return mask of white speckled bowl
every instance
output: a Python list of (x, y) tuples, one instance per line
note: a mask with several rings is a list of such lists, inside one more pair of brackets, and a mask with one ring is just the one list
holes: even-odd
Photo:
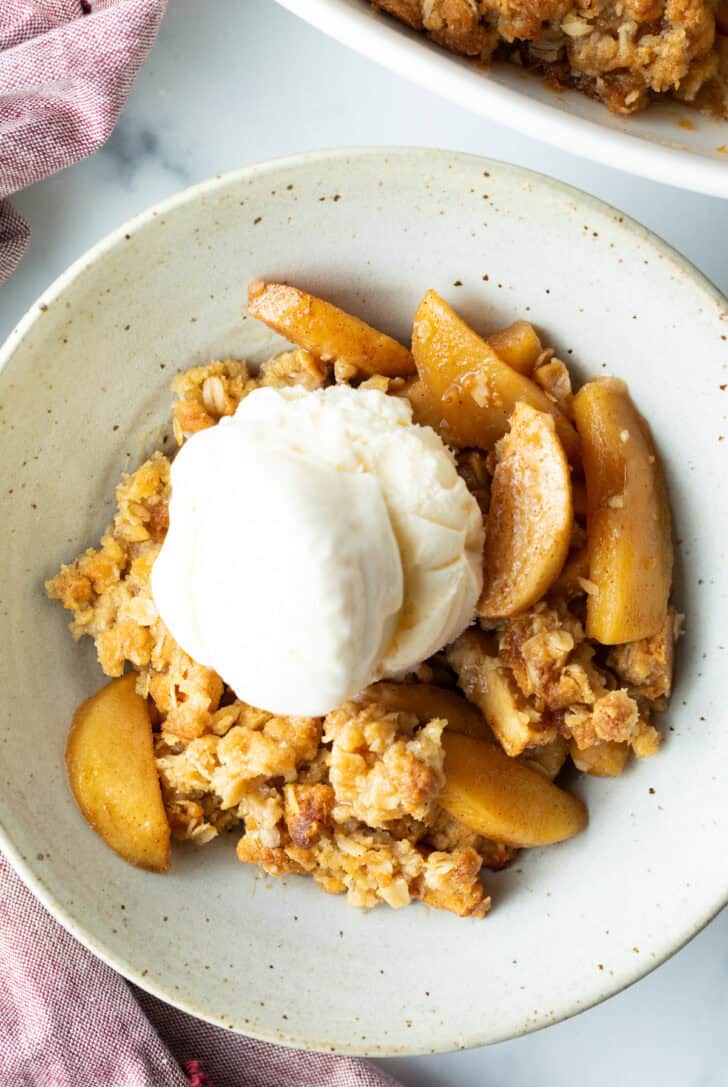
[(429, 41), (425, 35), (372, 8), (370, 0), (277, 0), (283, 7), (352, 49), (417, 84), (480, 115), (579, 156), (661, 182), (707, 194), (728, 197), (728, 121), (708, 117), (673, 99), (653, 103), (646, 112), (627, 117), (610, 113), (604, 106), (576, 91), (554, 92), (536, 74), (500, 60), (487, 71)]
[[(689, 940), (727, 901), (725, 847), (728, 824), (724, 769), (728, 762), (726, 635), (728, 499), (725, 483), (728, 390), (728, 305), (698, 272), (647, 231), (595, 200), (532, 173), (478, 158), (432, 151), (363, 150), (313, 154), (246, 169), (193, 188), (148, 212), (98, 245), (57, 281), (22, 320), (0, 353), (0, 435), (3, 589), (0, 610), (0, 818), (3, 846), (30, 887), (79, 939), (138, 984), (192, 1012), (243, 1032), (301, 1046), (374, 1054), (410, 1053), (477, 1045), (514, 1036), (576, 1013), (636, 980)], [(63, 771), (63, 739), (74, 706), (103, 682), (90, 645), (72, 644), (61, 608), (44, 599), (42, 579), (97, 538), (109, 516), (115, 482), (158, 437), (169, 408), (168, 384), (174, 370), (218, 356), (265, 357), (274, 337), (244, 314), (245, 283), (256, 274), (306, 285), (405, 339), (417, 301), (429, 285), (441, 290), (476, 326), (486, 329), (526, 314), (583, 376), (611, 371), (626, 377), (653, 426), (667, 462), (680, 545), (677, 595), (689, 619), (665, 750), (614, 781), (580, 780), (592, 816), (588, 832), (565, 844), (526, 854), (512, 870), (487, 879), (496, 903), (491, 917), (475, 923), (419, 907), (358, 913), (303, 879), (268, 881), (236, 862), (232, 837), (203, 849), (177, 849), (171, 874), (159, 877), (126, 867), (85, 825), (69, 794)]]

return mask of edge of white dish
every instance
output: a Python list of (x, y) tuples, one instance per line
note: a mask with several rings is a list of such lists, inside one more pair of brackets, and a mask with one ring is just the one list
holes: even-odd
[[(714, 161), (689, 149), (677, 149), (646, 138), (616, 130), (520, 92), (493, 79), (468, 60), (432, 45), (423, 35), (382, 15), (375, 17), (365, 8), (369, 0), (360, 0), (361, 10), (342, 4), (340, 0), (276, 0), (287, 10), (342, 44), (430, 92), (434, 92), (465, 109), (572, 154), (661, 183), (717, 197), (728, 198), (728, 155), (724, 161)], [(728, 137), (728, 120), (720, 139)]]

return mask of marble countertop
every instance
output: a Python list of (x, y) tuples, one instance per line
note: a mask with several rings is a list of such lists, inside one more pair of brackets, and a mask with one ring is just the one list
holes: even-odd
[[(0, 340), (54, 277), (100, 237), (152, 203), (200, 179), (251, 162), (307, 149), (345, 145), (399, 144), (439, 146), (480, 153), (524, 165), (569, 182), (619, 207), (670, 241), (728, 294), (728, 202), (678, 191), (582, 161), (489, 123), (414, 87), (335, 44), (283, 11), (271, 0), (173, 0), (156, 45), (109, 143), (91, 159), (16, 196), (15, 203), (33, 227), (30, 250), (15, 277), (0, 292)], [(629, 990), (577, 1018), (525, 1038), (470, 1052), (380, 1062), (408, 1087), (566, 1087), (604, 1087), (660, 1084), (664, 1087), (724, 1087), (728, 1083), (726, 1025), (728, 998), (728, 910), (669, 962)]]

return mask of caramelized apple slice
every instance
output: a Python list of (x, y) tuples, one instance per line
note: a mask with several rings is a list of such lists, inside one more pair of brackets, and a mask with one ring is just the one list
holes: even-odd
[(514, 846), (526, 847), (550, 844), (569, 838), (587, 825), (587, 812), (580, 800), (556, 786), (541, 772), (510, 758), (497, 746), (446, 730), (441, 741), (446, 752), (445, 765), (446, 782), (438, 803), (451, 815), (483, 836)]
[(402, 393), (411, 403), (413, 415), (413, 421), (419, 425), (432, 427), (445, 441), (452, 443), (449, 439), (447, 421), (443, 418), (439, 403), (433, 400), (421, 378), (408, 379)]
[(526, 749), (519, 757), (519, 761), (525, 765), (543, 774), (551, 781), (557, 777), (564, 765), (570, 752), (569, 743), (563, 736), (558, 735), (549, 743), (543, 746)]
[(570, 551), (565, 564), (560, 574), (549, 590), (554, 599), (564, 599), (568, 601), (585, 593), (588, 582), (589, 566), (587, 546), (583, 546)]
[(535, 410), (525, 403), (519, 403), (513, 412), (510, 431), (498, 445), (498, 463), (493, 477), (484, 551), (484, 586), (477, 610), (482, 617), (504, 618), (521, 612), (540, 599), (559, 575), (568, 553), (573, 515), (569, 468), (551, 416)]
[(555, 727), (543, 725), (540, 713), (530, 705), (517, 686), (511, 670), (498, 660), (496, 643), (478, 628), (471, 628), (458, 638), (447, 651), (448, 662), (457, 674), (459, 684), (467, 699), (480, 709), (486, 722), (507, 754), (512, 757), (518, 756), (527, 748), (549, 743), (555, 736)]
[(529, 375), (533, 370), (539, 357), (543, 350), (541, 342), (533, 326), (529, 322), (518, 320), (509, 326), (488, 335), (487, 341), (502, 361), (508, 364), (512, 368), (523, 374)]
[(115, 852), (131, 864), (156, 871), (167, 870), (170, 859), (170, 829), (163, 803), (153, 752), (151, 724), (145, 700), (135, 690), (135, 675), (130, 673), (112, 681), (78, 707), (74, 715), (66, 746), (66, 767), (72, 792), (87, 822)]
[(574, 509), (574, 514), (576, 518), (585, 519), (587, 511), (587, 505), (586, 486), (583, 479), (574, 479), (572, 482), (572, 489)]
[(293, 343), (308, 350), (322, 361), (342, 363), (368, 375), (380, 374), (391, 377), (406, 376), (414, 371), (414, 361), (409, 350), (393, 339), (326, 301), (291, 286), (254, 280), (250, 284), (248, 290), (248, 313), (260, 320)]
[(482, 715), (477, 708), (455, 691), (429, 684), (411, 683), (379, 682), (367, 688), (357, 697), (357, 701), (382, 704), (389, 710), (395, 712), (411, 712), (423, 722), (437, 718), (445, 719), (450, 730), (484, 740), (492, 739), (492, 734)]
[(658, 633), (665, 622), (672, 575), (673, 555), (670, 512), (663, 474), (650, 432), (631, 400), (626, 385), (615, 378), (594, 380), (583, 386), (574, 399), (574, 414), (581, 438), (587, 493), (587, 532), (589, 556), (589, 579), (594, 585), (588, 596), (586, 630), (588, 636), (606, 644), (618, 644), (652, 637)]
[(412, 349), (418, 372), (431, 402), (427, 415), (431, 417), (441, 416), (445, 423), (441, 432), (448, 442), (457, 447), (471, 446), (488, 449), (506, 432), (510, 415), (517, 402), (523, 402), (553, 417), (561, 440), (568, 454), (573, 457), (578, 451), (578, 438), (575, 431), (556, 406), (534, 382), (505, 363), (489, 344), (468, 327), (435, 291), (429, 290), (421, 303), (414, 319)]
[(585, 749), (580, 749), (573, 739), (570, 744), (570, 754), (575, 767), (579, 770), (598, 777), (610, 777), (619, 776), (624, 770), (630, 755), (630, 745), (625, 742), (608, 741), (597, 744)]

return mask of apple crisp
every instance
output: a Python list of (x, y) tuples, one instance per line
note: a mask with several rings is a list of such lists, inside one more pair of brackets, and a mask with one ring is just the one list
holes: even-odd
[(585, 0), (544, 0), (515, 3), (510, 0), (372, 0), (375, 7), (397, 18), (447, 49), (488, 66), (497, 57), (542, 73), (556, 87), (573, 87), (604, 103), (613, 113), (630, 114), (644, 110), (653, 99), (668, 95), (723, 118), (728, 118), (728, 11), (724, 0), (629, 0), (625, 3)]
[[(514, 326), (492, 338), (499, 350), (488, 376), (500, 414), (515, 382), (517, 407), (508, 436), (484, 449), (459, 440), (469, 412), (488, 412), (480, 391), (460, 395), (457, 415), (449, 415), (447, 433), (458, 454), (453, 460), (481, 510), (489, 533), (505, 554), (533, 544), (533, 522), (523, 528), (518, 486), (498, 469), (518, 438), (517, 416), (526, 418), (528, 439), (544, 462), (557, 447), (568, 493), (567, 521), (548, 530), (560, 535), (559, 556), (529, 551), (547, 579), (507, 578), (496, 608), (484, 589), (476, 621), (455, 642), (396, 682), (377, 682), (323, 717), (281, 716), (247, 704), (211, 669), (196, 662), (177, 644), (157, 612), (149, 577), (169, 527), (170, 459), (160, 451), (123, 479), (116, 490), (117, 511), (98, 547), (87, 550), (46, 583), (47, 594), (70, 611), (72, 637), (93, 639), (102, 671), (120, 678), (128, 665), (136, 673), (134, 698), (148, 711), (164, 810), (173, 836), (201, 846), (227, 831), (237, 835), (237, 857), (272, 875), (309, 875), (327, 893), (344, 894), (354, 907), (403, 906), (417, 899), (460, 916), (483, 917), (491, 906), (480, 873), (508, 866), (519, 847), (561, 840), (582, 828), (586, 817), (582, 804), (553, 783), (567, 763), (598, 777), (621, 773), (632, 754), (640, 758), (656, 753), (661, 739), (653, 715), (668, 706), (680, 617), (663, 601), (664, 617), (648, 636), (603, 645), (588, 631), (609, 601), (599, 596), (586, 541), (596, 550), (588, 514), (595, 494), (584, 492), (580, 456), (589, 468), (589, 431), (581, 427), (579, 448), (573, 426), (587, 409), (572, 394), (568, 370), (541, 345), (534, 329)], [(338, 381), (412, 398), (416, 416), (436, 420), (440, 410), (431, 388), (397, 375), (374, 373), (300, 347), (275, 356), (254, 375), (242, 361), (217, 361), (182, 372), (175, 378), (172, 426), (179, 446), (196, 432), (214, 426), (256, 388), (298, 385), (311, 392)], [(534, 814), (508, 813), (510, 794)], [(574, 452), (568, 467), (560, 443), (559, 426)], [(467, 333), (493, 356), (492, 349), (463, 326), (456, 343)], [(622, 386), (605, 390), (620, 404)], [(481, 795), (483, 780), (490, 780), (493, 796)], [(549, 474), (557, 498), (560, 475)], [(524, 404), (523, 395), (548, 412)], [(610, 517), (622, 509), (607, 502)], [(422, 358), (415, 335), (415, 360)]]

